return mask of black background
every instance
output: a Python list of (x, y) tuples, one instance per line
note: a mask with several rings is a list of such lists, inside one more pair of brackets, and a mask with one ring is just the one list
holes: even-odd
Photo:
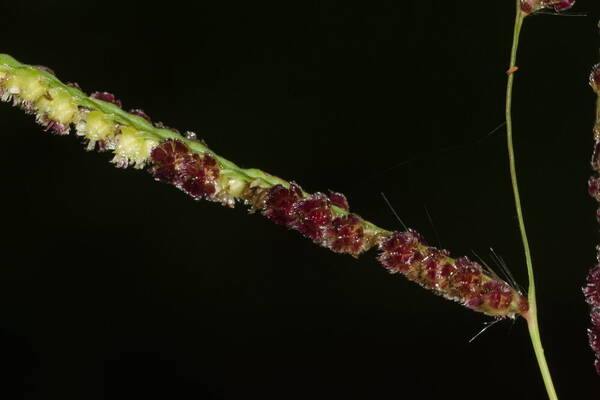
[[(114, 169), (107, 154), (85, 153), (78, 138), (44, 134), (31, 117), (3, 103), (0, 108), (2, 124), (2, 260), (0, 274), (0, 397), (8, 399), (231, 399), (254, 398), (271, 399), (356, 398), (543, 399), (545, 394), (523, 320), (498, 324), (472, 343), (467, 343), (487, 319), (430, 293), (378, 266), (371, 252), (357, 260), (331, 253), (257, 215), (194, 200), (140, 171)], [(385, 228), (402, 229), (380, 197), (383, 190), (407, 224), (456, 255), (478, 253), (489, 262), (490, 245), (504, 257), (519, 282), (527, 282), (509, 182), (504, 130), (488, 135), (503, 119), (503, 102), (514, 12), (513, 1), (413, 1), (193, 2), (8, 2), (1, 5), (2, 50), (25, 63), (48, 65), (65, 81), (77, 81), (85, 91), (109, 90), (123, 100), (125, 108), (142, 107), (152, 118), (183, 130), (193, 130), (216, 151), (245, 167), (256, 167), (300, 183), (307, 191), (339, 190), (347, 195), (354, 211)], [(543, 340), (559, 394), (563, 399), (598, 398), (600, 389), (587, 343), (588, 309), (579, 290), (593, 261), (597, 239), (594, 202), (586, 195), (595, 96), (587, 85), (588, 73), (598, 59), (600, 7), (596, 1), (581, 1), (571, 11), (587, 13), (587, 17), (530, 16), (525, 23), (516, 82), (514, 112), (518, 171), (537, 275)]]

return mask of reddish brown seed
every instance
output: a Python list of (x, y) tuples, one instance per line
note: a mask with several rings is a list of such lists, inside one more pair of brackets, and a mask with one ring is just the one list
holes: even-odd
[(293, 206), (298, 200), (302, 198), (302, 191), (296, 184), (292, 183), (289, 189), (280, 184), (275, 185), (268, 189), (268, 192), (265, 201), (265, 207), (263, 211), (264, 215), (277, 224), (289, 226), (295, 219), (295, 215), (293, 212)]
[(561, 12), (570, 9), (574, 4), (576, 0), (521, 0), (521, 4), (520, 8), (523, 13), (528, 14), (539, 10), (543, 8), (553, 8), (557, 12)]
[(338, 253), (346, 253), (354, 255), (357, 255), (362, 252), (365, 242), (363, 222), (356, 214), (349, 214), (348, 215), (335, 217), (328, 228), (325, 235), (325, 246)]
[(419, 246), (426, 244), (420, 235), (412, 230), (404, 232), (395, 232), (379, 246), (384, 251), (379, 255), (379, 260), (391, 273), (396, 273), (400, 272), (407, 273), (412, 264), (422, 259), (423, 257), (419, 250)]
[(341, 193), (330, 191), (329, 192), (329, 200), (330, 198), (332, 204), (347, 211), (349, 210), (349, 205), (346, 196)]
[(112, 94), (108, 92), (95, 92), (90, 95), (91, 98), (97, 99), (114, 104), (119, 107), (123, 106), (122, 105), (121, 101), (118, 99)]
[(483, 292), (481, 296), (483, 302), (489, 307), (495, 310), (500, 311), (506, 310), (510, 307), (513, 297), (513, 291), (506, 283), (497, 281), (488, 281), (483, 286)]
[(456, 259), (455, 263), (457, 270), (450, 278), (450, 288), (451, 292), (455, 292), (460, 298), (472, 298), (480, 294), (480, 288), (483, 278), (483, 269), (479, 264), (470, 260), (466, 257), (461, 257)]
[(171, 139), (165, 141), (152, 150), (151, 157), (153, 164), (151, 171), (156, 179), (168, 183), (176, 183), (177, 175), (175, 164), (176, 159), (183, 157), (188, 153), (188, 149), (186, 145), (179, 141)]
[(449, 284), (448, 278), (458, 269), (452, 264), (447, 261), (448, 251), (432, 248), (425, 258), (422, 262), (421, 280), (424, 286), (441, 290), (445, 290)]
[(218, 179), (220, 171), (216, 159), (207, 153), (202, 158), (197, 154), (193, 154), (193, 156), (188, 158), (184, 158), (179, 164), (175, 163), (181, 183), (181, 188), (187, 193), (196, 199), (210, 198), (216, 193), (216, 180)]
[(128, 112), (131, 114), (136, 115), (145, 119), (148, 121), (151, 121), (150, 117), (142, 110), (140, 109), (133, 109)]
[(562, 0), (557, 2), (553, 2), (552, 6), (556, 12), (559, 12), (567, 10), (574, 6), (575, 0)]
[(162, 143), (153, 150), (151, 154), (153, 165), (151, 170), (156, 179), (165, 182), (172, 183), (196, 199), (209, 198), (213, 196), (216, 192), (216, 181), (219, 177), (220, 171), (217, 160), (207, 153), (202, 156), (191, 152), (190, 148), (184, 143), (177, 140), (169, 139)]
[(331, 205), (328, 197), (321, 193), (317, 193), (302, 199), (294, 203), (290, 212), (294, 215), (293, 221), (290, 226), (315, 241), (320, 240), (326, 228), (330, 225), (332, 218)]

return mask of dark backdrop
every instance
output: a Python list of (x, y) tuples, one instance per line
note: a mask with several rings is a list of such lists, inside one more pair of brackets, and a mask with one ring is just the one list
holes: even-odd
[[(391, 276), (368, 254), (357, 260), (329, 252), (259, 216), (192, 199), (140, 171), (115, 169), (109, 162), (110, 155), (85, 152), (78, 138), (44, 134), (31, 117), (2, 103), (2, 262), (0, 270), (0, 396), (6, 399), (247, 399), (385, 399), (389, 398), (508, 399), (544, 399), (544, 391), (523, 320), (499, 324), (469, 345), (468, 341), (484, 324), (484, 317), (431, 294), (398, 276)], [(503, 119), (503, 101), (514, 10), (513, 1), (413, 1), (193, 2), (128, 2), (12, 1), (1, 5), (2, 50), (27, 63), (48, 65), (64, 80), (78, 82), (85, 91), (106, 90), (116, 93), (127, 108), (141, 107), (155, 119), (183, 130), (193, 130), (217, 152), (246, 167), (257, 167), (300, 183), (307, 191), (334, 189), (347, 194), (354, 211), (386, 228), (401, 229), (379, 195), (384, 191), (406, 223), (456, 255), (477, 253), (489, 262), (490, 245), (504, 257), (520, 284), (527, 282), (509, 182), (504, 130), (488, 135)], [(587, 343), (588, 309), (579, 290), (594, 259), (598, 237), (594, 203), (586, 193), (595, 98), (587, 83), (589, 70), (598, 59), (598, 2), (580, 0), (572, 12), (587, 12), (587, 17), (531, 16), (524, 28), (515, 96), (516, 147), (523, 200), (537, 275), (543, 339), (559, 393), (563, 399), (597, 398), (600, 388)]]

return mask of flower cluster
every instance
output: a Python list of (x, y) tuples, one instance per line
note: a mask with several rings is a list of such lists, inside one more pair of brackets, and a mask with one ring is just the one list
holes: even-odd
[(381, 252), (378, 260), (392, 273), (401, 273), (410, 280), (450, 300), (454, 300), (473, 310), (497, 317), (511, 317), (528, 311), (528, 302), (522, 294), (477, 263), (470, 260), (466, 257), (456, 259), (450, 258), (448, 252), (428, 245), (418, 233), (410, 230), (403, 232), (395, 232), (379, 245)]
[(530, 14), (539, 10), (547, 8), (551, 8), (556, 12), (564, 11), (570, 9), (574, 4), (576, 0), (521, 0), (521, 11), (526, 14)]
[(245, 202), (252, 211), (258, 211), (275, 223), (298, 231), (314, 242), (336, 252), (356, 256), (376, 246), (380, 249), (379, 261), (392, 273), (401, 273), (410, 280), (448, 299), (455, 300), (476, 311), (499, 318), (519, 316), (528, 309), (527, 301), (518, 291), (476, 263), (464, 258), (452, 259), (447, 251), (428, 246), (419, 234), (411, 230), (404, 232), (389, 232), (370, 223), (350, 211), (345, 195), (336, 192), (307, 194), (294, 182), (288, 182), (256, 169), (243, 169), (215, 154), (191, 132), (181, 136), (178, 131), (159, 122), (153, 123), (147, 114), (137, 108), (126, 113), (122, 108), (123, 103), (111, 93), (95, 92), (88, 96), (83, 93), (77, 84), (62, 84), (48, 68), (23, 65), (9, 56), (0, 54), (0, 99), (10, 101), (30, 113), (48, 130), (61, 134), (67, 134), (73, 125), (77, 134), (87, 141), (87, 150), (114, 151), (113, 162), (119, 167), (134, 166), (139, 169), (146, 166), (155, 179), (175, 186), (197, 200), (203, 199), (220, 202), (232, 207), (237, 200)]
[[(586, 284), (583, 288), (583, 292), (587, 302), (591, 307), (591, 317), (592, 327), (588, 329), (589, 343), (596, 356), (595, 366), (599, 375), (600, 373), (600, 245), (597, 249), (597, 258), (598, 264), (591, 269), (588, 274)], [(588, 193), (600, 203), (600, 101), (597, 106), (596, 119), (595, 125), (593, 130), (595, 143), (591, 163), (592, 168), (595, 172), (588, 182)], [(600, 97), (600, 64), (597, 64), (592, 70), (589, 81), (591, 86), (597, 95)], [(600, 224), (600, 206), (596, 213), (596, 218)]]
[(217, 191), (216, 184), (220, 171), (216, 159), (206, 152), (202, 157), (199, 154), (191, 152), (190, 148), (184, 143), (180, 141), (171, 139), (163, 142), (152, 151), (151, 158), (153, 163), (151, 171), (156, 179), (160, 181), (173, 184), (197, 200), (205, 198), (210, 199), (214, 197)]
[[(113, 162), (121, 168), (132, 164), (138, 168), (143, 167), (153, 149), (158, 143), (157, 139), (123, 121), (117, 121), (112, 114), (94, 109), (90, 100), (85, 104), (81, 104), (79, 95), (85, 96), (76, 84), (60, 86), (51, 84), (49, 77), (54, 75), (49, 68), (41, 66), (16, 68), (9, 70), (0, 70), (0, 100), (10, 101), (15, 105), (36, 116), (36, 120), (48, 131), (63, 135), (68, 134), (73, 125), (78, 136), (83, 136), (87, 141), (88, 150), (94, 149), (97, 145), (100, 151), (113, 150), (114, 154)], [(109, 103), (119, 108), (123, 105), (114, 95), (104, 92), (95, 92), (88, 98), (96, 102)]]
[(345, 253), (356, 256), (374, 245), (377, 235), (369, 229), (361, 218), (354, 214), (347, 213), (339, 215), (335, 215), (334, 207), (347, 212), (349, 208), (345, 195), (331, 191), (329, 195), (318, 193), (306, 196), (297, 184), (291, 183), (288, 189), (282, 185), (275, 185), (261, 193), (254, 195), (260, 198), (258, 202), (253, 200), (254, 207), (260, 209), (265, 216), (277, 224), (286, 226), (299, 231), (315, 242), (338, 253)]

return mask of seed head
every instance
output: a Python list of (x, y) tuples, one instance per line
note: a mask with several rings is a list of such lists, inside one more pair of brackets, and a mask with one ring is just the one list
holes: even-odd
[[(151, 120), (142, 110), (132, 110), (129, 114), (101, 102), (108, 102), (120, 108), (122, 102), (109, 92), (95, 92), (90, 97), (98, 102), (83, 98), (83, 93), (77, 84), (64, 85), (51, 76), (49, 71), (36, 67), (13, 67), (12, 62), (0, 66), (0, 99), (12, 102), (27, 111), (36, 114), (36, 119), (49, 130), (59, 133), (68, 133), (71, 124), (75, 125), (78, 135), (88, 140), (88, 149), (94, 148), (114, 150), (114, 161), (120, 168), (133, 164), (137, 169), (149, 163), (149, 170), (157, 180), (172, 184), (195, 199), (209, 199), (232, 207), (237, 199), (241, 199), (251, 206), (251, 211), (259, 210), (273, 222), (298, 231), (315, 242), (336, 252), (356, 256), (376, 245), (380, 248), (379, 260), (391, 273), (399, 273), (440, 295), (459, 302), (477, 311), (497, 317), (512, 317), (527, 310), (527, 302), (515, 289), (467, 258), (452, 259), (447, 251), (429, 246), (417, 232), (410, 230), (403, 232), (388, 232), (365, 221), (355, 214), (349, 213), (349, 205), (345, 196), (338, 192), (307, 194), (295, 183), (282, 181), (261, 171), (250, 170), (240, 171), (207, 150), (204, 142), (189, 132), (177, 139), (161, 139), (179, 132), (159, 122), (152, 124), (157, 128), (169, 130), (173, 132), (156, 131), (140, 118)], [(596, 193), (598, 184), (595, 180), (589, 186), (591, 192)]]

